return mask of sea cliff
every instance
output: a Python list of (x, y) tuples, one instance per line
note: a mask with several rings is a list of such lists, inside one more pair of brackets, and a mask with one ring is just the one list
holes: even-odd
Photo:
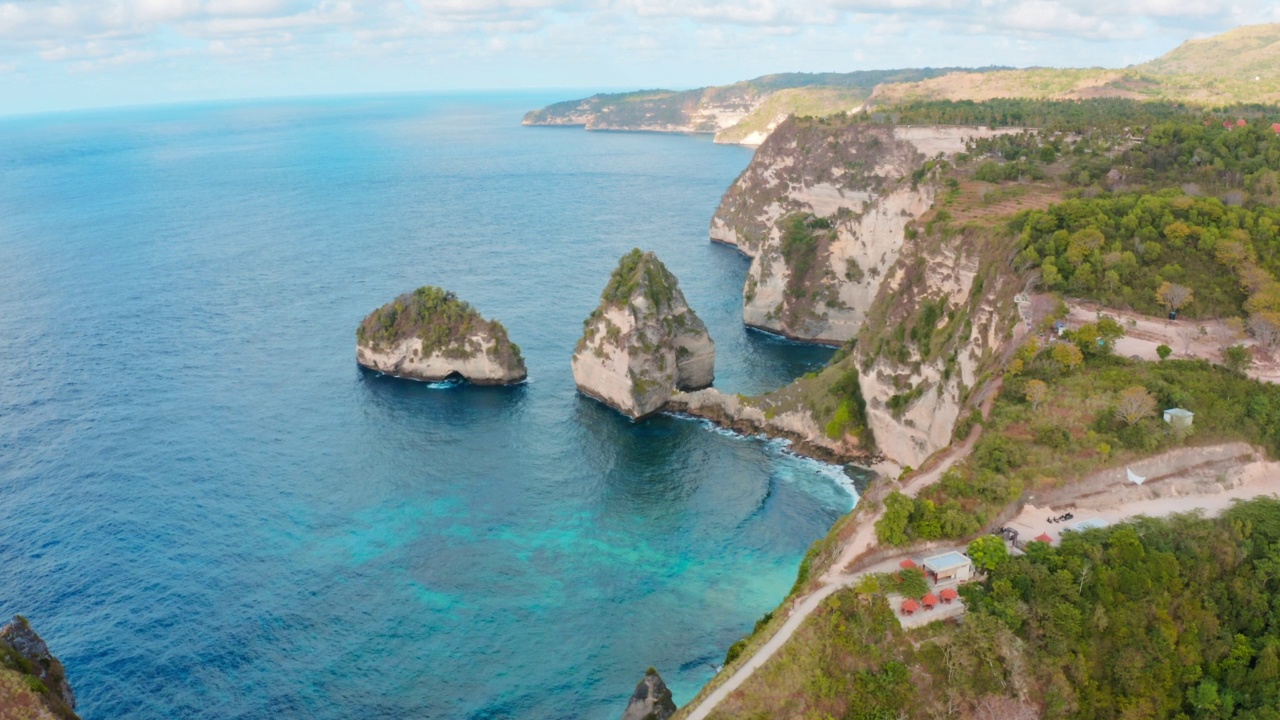
[(724, 197), (711, 222), (710, 237), (715, 242), (732, 245), (753, 259), (742, 294), (744, 323), (797, 340), (839, 345), (856, 336), (880, 287), (899, 258), (908, 239), (909, 225), (933, 205), (937, 188), (916, 175), (928, 158), (946, 158), (964, 150), (967, 140), (1016, 131), (1005, 129), (934, 127), (900, 127), (843, 120), (823, 121), (791, 118), (776, 129)]

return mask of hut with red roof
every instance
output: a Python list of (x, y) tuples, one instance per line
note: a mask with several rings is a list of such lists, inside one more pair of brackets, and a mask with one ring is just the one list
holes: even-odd
[(1247, 121), (1245, 119), (1241, 118), (1236, 121), (1237, 128), (1238, 127), (1244, 127), (1247, 125)]
[(1052, 543), (1052, 538), (1046, 533), (1042, 533), (1038, 536), (1033, 539), (1038, 542), (1048, 543)]
[(905, 570), (914, 569), (918, 567), (916, 563), (910, 558), (907, 558), (902, 560), (899, 564), (900, 568)]
[(903, 614), (910, 615), (919, 610), (920, 606), (915, 599), (908, 598), (901, 604), (901, 610)]
[(921, 600), (922, 603), (926, 610), (930, 610), (937, 606), (939, 600), (937, 596), (930, 592), (925, 595)]
[(950, 603), (958, 598), (958, 593), (955, 588), (949, 587), (941, 590), (939, 596), (943, 603)]
[(1223, 127), (1228, 130), (1232, 129), (1233, 125), (1231, 121), (1229, 120), (1224, 120), (1222, 124)]
[(1271, 129), (1278, 134), (1280, 134), (1280, 123), (1274, 123), (1271, 125)]

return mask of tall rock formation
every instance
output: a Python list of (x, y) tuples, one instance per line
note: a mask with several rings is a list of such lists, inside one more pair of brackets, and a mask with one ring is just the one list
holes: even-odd
[(919, 182), (917, 172), (929, 158), (963, 151), (967, 139), (1022, 130), (944, 127), (902, 127), (846, 121), (789, 118), (774, 131), (724, 197), (710, 225), (711, 240), (732, 245), (753, 259), (743, 293), (743, 315), (745, 324), (800, 340), (839, 344), (855, 337), (880, 287), (908, 241), (908, 223), (922, 216), (934, 203), (935, 185)]
[(46, 643), (31, 627), (27, 620), (19, 615), (14, 620), (0, 629), (0, 718), (30, 718), (34, 720), (78, 720), (74, 710), (76, 701), (60, 661), (51, 654)]
[(368, 315), (357, 328), (357, 360), (360, 365), (392, 375), (427, 381), (437, 381), (459, 376), (475, 384), (496, 385), (520, 383), (528, 377), (518, 346), (509, 340), (506, 329), (497, 321), (484, 319), (475, 309), (452, 293), (435, 287), (424, 286), (411, 293), (404, 294)]
[(642, 680), (638, 683), (621, 720), (668, 720), (678, 709), (672, 698), (672, 694), (654, 668), (650, 667)]
[(660, 410), (677, 391), (704, 388), (714, 381), (715, 346), (704, 324), (689, 307), (674, 277), (653, 253), (634, 249), (622, 258), (601, 295), (601, 303), (584, 323), (584, 334), (579, 341), (572, 360), (573, 373), (578, 390), (636, 419)]

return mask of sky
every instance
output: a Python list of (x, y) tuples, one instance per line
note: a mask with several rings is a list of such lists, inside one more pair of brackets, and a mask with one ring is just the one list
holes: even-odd
[(368, 93), (513, 89), (584, 89), (685, 88), (724, 83), (784, 71), (842, 71), (930, 66), (1125, 66), (1156, 57), (1189, 38), (1206, 36), (1244, 24), (1280, 22), (1278, 0), (737, 0), (71, 0), (0, 0), (0, 115), (215, 99)]

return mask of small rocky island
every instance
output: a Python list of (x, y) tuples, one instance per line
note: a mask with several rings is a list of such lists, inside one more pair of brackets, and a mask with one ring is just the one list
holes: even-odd
[(654, 668), (650, 667), (646, 672), (645, 677), (638, 683), (621, 720), (668, 720), (677, 710), (670, 691)]
[(410, 293), (404, 294), (368, 315), (357, 329), (357, 361), (361, 366), (391, 375), (425, 381), (439, 381), (459, 377), (477, 385), (503, 385), (523, 382), (527, 377), (527, 371), (518, 346), (510, 341), (503, 325), (495, 320), (485, 320), (473, 307), (450, 292), (431, 286), (424, 286)]
[(689, 307), (676, 280), (654, 253), (634, 249), (622, 258), (602, 294), (601, 303), (584, 323), (584, 334), (579, 341), (572, 360), (573, 375), (579, 391), (602, 402), (637, 420), (661, 409), (677, 391), (705, 388), (714, 381), (715, 346), (704, 324)]

